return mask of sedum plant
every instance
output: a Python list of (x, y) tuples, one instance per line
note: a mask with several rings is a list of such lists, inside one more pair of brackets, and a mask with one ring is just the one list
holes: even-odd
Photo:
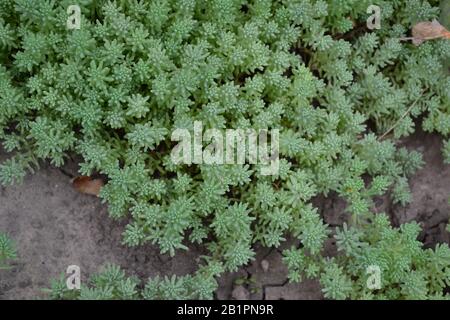
[(10, 239), (6, 234), (0, 233), (0, 270), (9, 268), (8, 263), (12, 260), (16, 259), (17, 256), (15, 247)]
[[(306, 248), (292, 248), (284, 251), (284, 260), (287, 264), (289, 271), (289, 280), (295, 282), (305, 278), (318, 278), (323, 288), (324, 296), (331, 299), (385, 299), (394, 300), (450, 299), (449, 295), (445, 292), (450, 284), (450, 250), (448, 245), (439, 244), (433, 249), (423, 249), (421, 242), (417, 240), (421, 228), (416, 222), (406, 223), (397, 228), (391, 227), (388, 217), (384, 214), (373, 215), (373, 221), (363, 228), (351, 227), (344, 224), (342, 228), (338, 228), (334, 236), (337, 244), (338, 256), (331, 258), (312, 256)], [(378, 276), (372, 273), (370, 268), (376, 267), (378, 271), (379, 285), (371, 285), (369, 277)]]
[(80, 289), (68, 289), (63, 274), (59, 280), (53, 280), (50, 288), (45, 290), (51, 299), (58, 300), (132, 300), (143, 299), (147, 300), (176, 299), (212, 299), (214, 291), (217, 287), (214, 277), (218, 275), (222, 270), (213, 267), (209, 268), (202, 268), (194, 275), (163, 277), (165, 278), (156, 277), (148, 280), (145, 286), (141, 286), (140, 281), (135, 277), (127, 277), (124, 271), (118, 266), (109, 264), (105, 266), (103, 270), (97, 274), (93, 275), (87, 285), (82, 285)]
[(61, 275), (60, 279), (53, 280), (49, 289), (44, 290), (48, 292), (51, 299), (60, 300), (58, 299), (72, 300), (76, 299), (81, 300), (111, 300), (118, 299), (125, 300), (136, 299), (138, 296), (138, 280), (134, 277), (126, 277), (125, 272), (115, 265), (107, 265), (102, 272), (94, 275), (91, 278), (88, 286), (83, 286), (79, 289), (68, 289), (64, 275)]
[[(425, 42), (418, 47), (400, 40), (418, 21), (430, 21), (440, 15), (437, 1), (295, 0), (291, 1), (237, 0), (78, 1), (81, 11), (80, 29), (66, 29), (70, 0), (0, 0), (0, 138), (3, 148), (13, 155), (0, 165), (0, 182), (5, 185), (22, 181), (26, 173), (45, 160), (58, 167), (73, 153), (82, 157), (79, 172), (83, 175), (101, 173), (109, 179), (100, 194), (113, 219), (130, 219), (122, 237), (125, 244), (135, 246), (150, 242), (158, 246), (163, 254), (173, 255), (195, 243), (204, 245), (208, 252), (195, 275), (151, 280), (143, 294), (150, 298), (210, 297), (217, 284), (214, 279), (223, 272), (233, 271), (255, 259), (254, 244), (258, 242), (267, 247), (279, 247), (290, 233), (301, 242), (300, 254), (295, 249), (286, 257), (293, 280), (300, 280), (303, 263), (290, 261), (315, 256), (319, 261), (307, 265), (305, 272), (322, 283), (326, 298), (372, 297), (360, 287), (363, 276), (353, 275), (365, 265), (360, 248), (345, 250), (336, 258), (323, 258), (325, 241), (332, 236), (332, 231), (311, 201), (319, 195), (337, 194), (347, 201), (350, 217), (346, 228), (335, 237), (350, 236), (356, 243), (373, 248), (366, 252), (376, 261), (380, 250), (392, 242), (400, 244), (399, 252), (386, 252), (388, 261), (405, 255), (405, 270), (420, 268), (417, 272), (393, 277), (390, 263), (381, 265), (391, 287), (413, 280), (421, 284), (420, 292), (395, 289), (370, 293), (382, 298), (439, 297), (443, 295), (442, 274), (436, 275), (441, 280), (431, 280), (427, 263), (435, 263), (429, 250), (422, 252), (409, 227), (397, 230), (383, 224), (388, 237), (371, 235), (380, 217), (372, 215), (373, 197), (389, 193), (394, 202), (406, 205), (411, 199), (407, 179), (422, 166), (421, 153), (396, 147), (397, 139), (412, 134), (418, 125), (426, 131), (437, 132), (447, 140), (450, 132), (450, 78), (442, 66), (450, 54), (450, 42), (442, 39)], [(201, 121), (205, 129), (278, 129), (280, 133), (279, 171), (273, 176), (262, 175), (257, 164), (175, 164), (169, 157), (174, 146), (170, 133), (177, 129), (193, 130), (194, 121)], [(120, 276), (117, 283), (94, 282), (95, 287), (81, 292), (79, 297), (135, 298), (135, 283)], [(366, 29), (367, 9), (372, 3), (381, 7), (381, 29), (371, 31)], [(439, 245), (434, 252), (446, 252), (446, 245)], [(108, 269), (107, 274), (119, 274), (118, 269)], [(442, 151), (448, 157), (448, 140)], [(443, 259), (444, 269), (450, 264), (450, 259)]]

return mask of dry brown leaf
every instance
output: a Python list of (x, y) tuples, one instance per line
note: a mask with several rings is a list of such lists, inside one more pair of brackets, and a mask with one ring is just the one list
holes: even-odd
[(73, 185), (76, 190), (81, 193), (93, 195), (98, 197), (101, 189), (104, 185), (103, 180), (99, 179), (92, 179), (91, 177), (87, 176), (80, 176), (73, 179), (72, 182)]
[(431, 21), (433, 22), (420, 22), (413, 26), (412, 31), (413, 36), (411, 39), (413, 43), (417, 46), (427, 40), (435, 39), (440, 38), (445, 38), (450, 39), (450, 32), (436, 20)]

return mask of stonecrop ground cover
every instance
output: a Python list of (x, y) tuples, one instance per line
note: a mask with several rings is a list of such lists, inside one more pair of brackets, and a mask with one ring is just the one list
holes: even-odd
[[(212, 298), (220, 275), (246, 265), (255, 257), (254, 244), (278, 248), (290, 234), (299, 240), (300, 245), (282, 252), (292, 282), (318, 278), (326, 299), (427, 299), (450, 298), (446, 290), (450, 284), (450, 250), (447, 244), (437, 244), (434, 249), (424, 249), (417, 237), (421, 229), (415, 221), (393, 228), (386, 214), (373, 212), (373, 197), (388, 193), (394, 203), (407, 204), (411, 199), (407, 180), (423, 163), (421, 153), (397, 147), (396, 142), (420, 128), (441, 134), (444, 141), (443, 155), (450, 164), (450, 77), (444, 66), (450, 56), (450, 40), (437, 38), (417, 45), (399, 38), (408, 37), (414, 24), (439, 18), (439, 1), (399, 0), (392, 1), (360, 0), (160, 0), (148, 1), (0, 0), (0, 142), (11, 157), (0, 165), (0, 182), (6, 185), (22, 181), (26, 173), (46, 159), (59, 168), (71, 153), (83, 158), (79, 166), (80, 175), (104, 174), (108, 181), (99, 193), (113, 219), (129, 219), (122, 241), (130, 247), (150, 242), (172, 256), (195, 242), (204, 245), (210, 253), (202, 258), (196, 274), (150, 279), (142, 290), (135, 278), (128, 278), (116, 267), (112, 266), (79, 291), (69, 291), (61, 281), (53, 283), (52, 298), (138, 298), (155, 299)], [(260, 164), (174, 164), (170, 156), (175, 143), (170, 134), (178, 129), (193, 130), (194, 121), (201, 121), (205, 129), (279, 129), (279, 170), (273, 175), (261, 175)], [(329, 227), (311, 200), (319, 195), (336, 194), (347, 201), (348, 222), (339, 228)], [(380, 29), (369, 30), (366, 25), (371, 4), (381, 8)], [(82, 8), (79, 28), (66, 28), (72, 4)], [(330, 258), (323, 252), (326, 239), (335, 237), (339, 255)], [(381, 275), (381, 286), (369, 286), (368, 268), (377, 267)]]

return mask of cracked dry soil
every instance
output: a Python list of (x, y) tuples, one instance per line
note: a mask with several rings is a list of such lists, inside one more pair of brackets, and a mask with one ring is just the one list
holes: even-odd
[[(86, 281), (90, 275), (109, 262), (120, 265), (129, 274), (135, 274), (144, 280), (148, 277), (173, 274), (183, 275), (195, 271), (198, 257), (205, 252), (201, 246), (192, 246), (188, 252), (179, 251), (174, 258), (159, 254), (158, 248), (148, 245), (137, 248), (128, 248), (121, 243), (121, 237), (126, 221), (114, 221), (108, 217), (106, 207), (98, 198), (77, 193), (72, 187), (67, 172), (76, 175), (76, 160), (59, 170), (45, 163), (34, 175), (28, 175), (23, 184), (0, 189), (0, 231), (8, 233), (17, 245), (18, 258), (12, 265), (12, 269), (0, 272), (0, 299), (37, 299), (46, 297), (42, 289), (48, 287), (51, 279), (61, 276), (69, 265), (80, 265), (82, 281)], [(422, 151), (426, 165), (411, 178), (410, 183), (413, 194), (413, 202), (405, 207), (393, 206), (387, 196), (377, 200), (375, 210), (389, 213), (395, 225), (413, 220), (420, 221), (424, 228), (420, 238), (428, 248), (439, 242), (449, 242), (449, 233), (444, 230), (449, 218), (450, 165), (444, 165), (441, 153), (441, 138), (435, 135), (418, 133), (401, 143), (408, 148)], [(295, 239), (291, 239), (275, 250), (256, 246), (257, 255), (255, 261), (236, 272), (223, 275), (219, 280), (219, 288), (216, 294), (216, 299), (323, 299), (318, 281), (306, 281), (299, 284), (288, 284), (287, 279), (287, 269), (281, 262), (281, 250), (299, 243)], [(341, 225), (347, 217), (344, 213), (345, 202), (332, 195), (327, 198), (319, 197), (314, 202), (319, 207), (326, 222), (332, 226)], [(331, 237), (326, 246), (327, 254), (337, 254)], [(8, 156), (0, 151), (0, 162)]]

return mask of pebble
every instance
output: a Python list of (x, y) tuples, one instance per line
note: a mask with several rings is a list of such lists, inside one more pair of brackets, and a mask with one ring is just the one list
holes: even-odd
[(232, 299), (239, 300), (249, 300), (250, 298), (250, 294), (248, 290), (243, 286), (241, 285), (237, 285), (239, 286), (235, 286), (231, 294), (232, 298)]
[(269, 269), (269, 262), (267, 260), (263, 259), (261, 262), (261, 267), (264, 272), (267, 272)]
[(42, 229), (43, 227), (43, 223), (39, 220), (35, 219), (31, 221), (31, 226), (36, 229)]

